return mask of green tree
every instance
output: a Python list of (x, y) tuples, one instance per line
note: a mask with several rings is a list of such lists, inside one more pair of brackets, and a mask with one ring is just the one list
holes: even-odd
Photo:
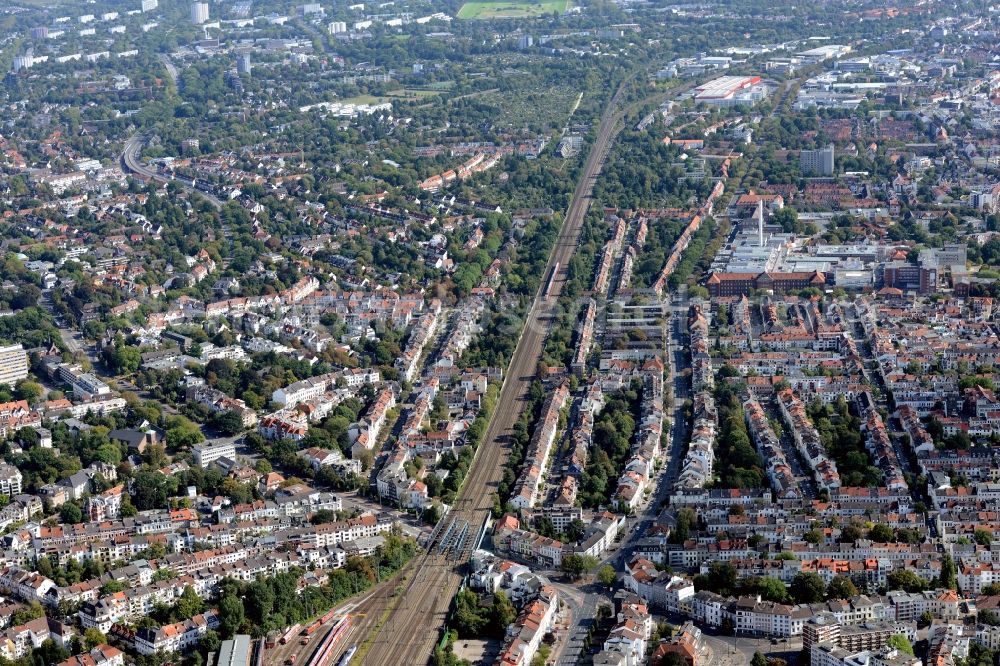
[(592, 569), (597, 565), (597, 559), (591, 556), (572, 553), (563, 557), (560, 567), (561, 571), (574, 579), (579, 579), (583, 574)]
[(890, 591), (899, 589), (912, 593), (921, 592), (928, 588), (928, 582), (912, 571), (904, 569), (897, 569), (890, 573), (887, 578), (888, 588)]
[(22, 625), (30, 621), (45, 616), (45, 611), (39, 602), (35, 601), (30, 603), (26, 606), (19, 608), (12, 614), (10, 622), (11, 626), (17, 626)]
[(941, 565), (941, 570), (938, 582), (939, 586), (948, 589), (957, 589), (957, 570), (953, 559), (950, 553), (945, 553), (942, 558)]
[(848, 525), (842, 528), (839, 540), (842, 543), (854, 543), (863, 536), (860, 528), (854, 525)]
[(161, 509), (165, 508), (168, 495), (166, 477), (156, 469), (144, 468), (139, 470), (133, 478), (132, 485), (132, 503), (137, 510), (143, 511), (157, 508)]
[(977, 544), (988, 547), (991, 545), (992, 539), (992, 534), (986, 530), (982, 529), (975, 529), (973, 536), (974, 540)]
[(598, 570), (597, 575), (598, 581), (609, 588), (613, 586), (617, 577), (615, 569), (610, 564), (605, 564)]
[(816, 603), (825, 599), (826, 586), (823, 580), (818, 574), (810, 572), (802, 572), (797, 574), (792, 580), (790, 586), (790, 592), (793, 599), (798, 603)]
[(754, 581), (753, 590), (760, 595), (763, 600), (779, 603), (784, 603), (788, 601), (789, 595), (786, 585), (779, 579), (772, 577), (763, 577)]
[(493, 604), (491, 610), (492, 621), (500, 633), (504, 633), (507, 627), (514, 622), (517, 616), (516, 609), (505, 593), (501, 590), (497, 590), (494, 594)]
[(180, 620), (186, 620), (204, 611), (206, 607), (204, 600), (195, 591), (191, 586), (186, 586), (181, 595), (175, 603), (173, 615)]
[(99, 629), (91, 627), (84, 632), (85, 646), (87, 650), (93, 649), (94, 647), (107, 643), (107, 637)]
[(460, 637), (467, 638), (482, 638), (489, 622), (489, 618), (480, 606), (479, 601), (479, 595), (470, 589), (466, 588), (460, 591), (455, 600), (455, 610), (453, 616), (453, 624)]
[(221, 639), (218, 633), (213, 630), (208, 630), (201, 640), (198, 645), (199, 649), (210, 655), (217, 652), (221, 646)]
[(767, 658), (762, 652), (756, 651), (753, 656), (751, 662), (751, 666), (768, 666)]
[(230, 436), (238, 434), (244, 430), (244, 426), (242, 418), (237, 412), (231, 410), (227, 410), (222, 412), (213, 413), (210, 423), (218, 432), (225, 436)]
[(1000, 626), (1000, 617), (996, 612), (991, 609), (982, 609), (977, 614), (977, 621), (982, 624), (993, 626)]
[(906, 636), (902, 634), (897, 634), (890, 637), (887, 642), (887, 645), (911, 656), (914, 656), (914, 650), (910, 642)]
[(65, 502), (60, 508), (60, 518), (63, 523), (70, 524), (78, 524), (82, 522), (83, 518), (83, 513), (79, 506), (73, 502)]
[(219, 631), (221, 636), (226, 639), (230, 638), (239, 630), (245, 619), (245, 611), (243, 602), (240, 598), (233, 594), (228, 594), (222, 598), (219, 604)]
[(34, 651), (33, 656), (40, 661), (35, 663), (50, 664), (58, 664), (70, 657), (70, 652), (56, 643), (53, 639), (49, 638), (44, 641), (41, 646)]
[(708, 576), (709, 589), (723, 596), (731, 596), (737, 585), (738, 574), (734, 566), (728, 562), (714, 562), (710, 565)]
[(252, 625), (264, 625), (274, 609), (275, 599), (275, 593), (268, 581), (259, 579), (251, 583), (247, 589), (244, 600), (246, 615)]
[(859, 591), (850, 578), (843, 576), (836, 576), (830, 582), (827, 589), (827, 597), (831, 599), (848, 599), (858, 595)]
[(43, 388), (40, 384), (30, 380), (25, 379), (17, 382), (15, 390), (15, 398), (26, 401), (30, 404), (34, 404), (42, 394)]
[(882, 523), (876, 523), (869, 532), (868, 537), (872, 541), (880, 543), (886, 543), (894, 541), (894, 531), (890, 526)]

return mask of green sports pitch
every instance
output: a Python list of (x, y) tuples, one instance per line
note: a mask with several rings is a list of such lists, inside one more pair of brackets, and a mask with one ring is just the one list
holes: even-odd
[(459, 19), (506, 19), (531, 18), (554, 12), (561, 13), (566, 11), (568, 4), (568, 0), (539, 0), (522, 2), (510, 1), (475, 1), (467, 2), (462, 6), (457, 15)]

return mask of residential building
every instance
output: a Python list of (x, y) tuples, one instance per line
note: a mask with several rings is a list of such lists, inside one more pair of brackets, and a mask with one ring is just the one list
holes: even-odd
[(800, 150), (800, 169), (803, 174), (819, 176), (833, 176), (835, 167), (835, 149), (832, 143), (823, 148), (814, 150)]
[(8, 345), (0, 348), (0, 384), (5, 384), (11, 387), (17, 382), (28, 377), (28, 361), (26, 352), (21, 344)]

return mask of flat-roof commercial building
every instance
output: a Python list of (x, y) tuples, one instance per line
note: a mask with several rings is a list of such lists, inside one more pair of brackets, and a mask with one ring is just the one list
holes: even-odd
[(694, 98), (696, 102), (722, 106), (752, 105), (764, 99), (770, 91), (759, 76), (723, 76), (696, 87)]
[(802, 51), (796, 54), (800, 58), (806, 62), (815, 63), (821, 62), (827, 59), (838, 57), (845, 55), (851, 51), (851, 47), (846, 45), (829, 44)]

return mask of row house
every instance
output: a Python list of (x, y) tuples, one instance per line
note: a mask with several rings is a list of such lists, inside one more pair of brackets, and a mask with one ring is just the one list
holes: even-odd
[(31, 409), (26, 400), (20, 400), (0, 404), (0, 438), (5, 438), (23, 428), (40, 428), (42, 424), (41, 414)]
[(107, 644), (101, 644), (94, 647), (87, 652), (72, 656), (61, 662), (56, 666), (124, 666), (125, 662), (124, 657), (124, 653), (119, 649)]
[(51, 640), (60, 648), (68, 648), (76, 632), (69, 626), (43, 616), (21, 625), (7, 629), (0, 637), (0, 655), (9, 660), (14, 660), (29, 656), (33, 650), (41, 647), (46, 641)]
[(681, 469), (676, 486), (682, 489), (701, 488), (713, 479), (715, 437), (718, 424), (718, 416), (714, 400), (714, 370), (708, 350), (708, 321), (698, 303), (689, 308), (688, 325), (692, 363), (692, 390), (694, 398), (692, 433), (687, 452), (681, 464)]
[(884, 423), (879, 413), (874, 407), (875, 402), (867, 392), (864, 400), (859, 400), (859, 405), (871, 405), (860, 410), (863, 419), (862, 430), (865, 435), (866, 448), (874, 461), (884, 475), (883, 485), (891, 490), (905, 491), (908, 487), (902, 469)]
[(521, 559), (537, 563), (547, 568), (558, 568), (562, 561), (563, 553), (563, 545), (560, 541), (546, 537), (530, 531), (521, 529), (519, 520), (514, 516), (508, 514), (500, 519), (494, 527), (493, 540), (494, 546), (501, 552), (508, 553)]
[(780, 411), (788, 424), (793, 438), (800, 453), (812, 470), (817, 484), (821, 488), (832, 490), (841, 487), (840, 477), (835, 462), (828, 457), (818, 433), (806, 414), (805, 407), (790, 388), (778, 393), (778, 403)]
[(52, 580), (36, 572), (29, 572), (16, 567), (6, 567), (0, 571), (0, 587), (25, 602), (40, 601), (46, 598), (46, 594), (57, 585)]
[(351, 541), (373, 537), (392, 531), (395, 522), (379, 520), (375, 515), (367, 515), (361, 517), (313, 526), (298, 528), (277, 533), (275, 538), (279, 540), (287, 539), (292, 542), (306, 544), (315, 548), (334, 546)]
[(559, 605), (558, 593), (550, 585), (542, 588), (538, 597), (524, 606), (517, 618), (507, 629), (500, 655), (497, 662), (501, 666), (526, 666), (532, 662), (540, 647), (544, 636), (554, 629), (556, 613)]
[(453, 316), (451, 328), (441, 348), (435, 365), (439, 368), (454, 368), (459, 362), (463, 353), (471, 343), (474, 337), (479, 331), (479, 323), (486, 305), (486, 300), (479, 296), (472, 296), (464, 300)]
[(933, 439), (927, 431), (922, 425), (916, 411), (908, 405), (903, 405), (897, 409), (897, 415), (904, 431), (906, 432), (910, 440), (910, 445), (914, 453), (919, 457), (921, 457), (933, 452), (936, 448)]
[(544, 406), (526, 453), (524, 468), (514, 488), (511, 499), (511, 504), (519, 508), (528, 508), (536, 503), (543, 476), (547, 466), (550, 451), (558, 430), (560, 413), (566, 403), (569, 393), (568, 388), (562, 384), (550, 394)]
[(261, 418), (256, 429), (264, 437), (271, 440), (289, 439), (293, 441), (300, 441), (307, 436), (309, 427), (307, 417), (299, 411), (283, 409)]
[(690, 579), (660, 571), (656, 567), (654, 562), (638, 557), (626, 566), (624, 581), (625, 588), (637, 594), (653, 606), (671, 613), (679, 613), (689, 610), (691, 601), (695, 594), (694, 586)]
[(153, 655), (158, 653), (187, 652), (198, 644), (208, 631), (216, 629), (219, 625), (218, 615), (213, 609), (201, 614), (196, 615), (190, 619), (156, 628), (143, 628), (136, 631), (130, 642), (138, 654), (146, 656)]
[(603, 645), (603, 651), (595, 656), (594, 663), (615, 663), (625, 666), (644, 666), (646, 662), (646, 654), (653, 627), (653, 620), (646, 604), (640, 596), (619, 593), (616, 597), (617, 612), (615, 618), (615, 623)]
[[(625, 482), (627, 488), (630, 485), (628, 479), (637, 478), (639, 487), (636, 491), (645, 489), (654, 474), (653, 468), (660, 456), (660, 444), (663, 434), (663, 364), (657, 359), (651, 359), (644, 364), (642, 369), (643, 387), (640, 419), (632, 448), (632, 457), (625, 463), (625, 472), (619, 483)], [(622, 498), (626, 500), (624, 505), (631, 509), (635, 508), (635, 495), (623, 498), (620, 493), (615, 492), (620, 505)]]
[(782, 499), (798, 497), (801, 493), (795, 480), (794, 475), (776, 435), (760, 403), (753, 399), (744, 402), (744, 410), (750, 436), (767, 467), (768, 478), (776, 496)]
[(394, 390), (390, 388), (383, 388), (358, 422), (351, 425), (348, 431), (348, 437), (351, 444), (351, 457), (357, 459), (364, 452), (373, 450), (386, 423), (389, 413), (396, 406), (396, 395)]

